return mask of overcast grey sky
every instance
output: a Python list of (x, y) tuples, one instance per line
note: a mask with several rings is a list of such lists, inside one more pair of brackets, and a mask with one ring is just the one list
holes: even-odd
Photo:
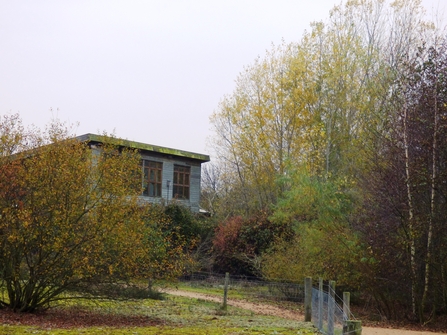
[[(70, 123), (81, 123), (75, 130), (77, 135), (106, 131), (126, 139), (207, 154), (206, 139), (211, 135), (209, 118), (223, 96), (232, 92), (237, 75), (258, 56), (262, 56), (272, 43), (298, 41), (311, 21), (325, 20), (331, 8), (340, 1), (332, 0), (96, 0), (28, 0), (0, 0), (0, 115), (19, 112), (26, 125), (34, 124), (42, 128), (54, 117)], [(445, 7), (444, 0), (422, 0), (429, 13), (433, 6)]]

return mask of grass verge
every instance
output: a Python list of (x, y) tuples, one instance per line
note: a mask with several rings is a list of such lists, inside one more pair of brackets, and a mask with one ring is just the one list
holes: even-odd
[(220, 304), (199, 299), (191, 299), (180, 297), (168, 296), (163, 300), (153, 300), (149, 299), (121, 301), (79, 300), (66, 302), (43, 313), (35, 314), (14, 314), (4, 310), (0, 310), (0, 319), (3, 323), (0, 327), (0, 334), (45, 334), (60, 335), (83, 334), (150, 334), (164, 335), (171, 334), (202, 334), (213, 335), (228, 334), (232, 335), (245, 334), (274, 334), (278, 335), (319, 334), (310, 324), (302, 322), (283, 319), (278, 317), (255, 315), (253, 312), (229, 306), (226, 311), (221, 311)]
[[(258, 295), (256, 291), (249, 291), (242, 289), (238, 288), (234, 288), (230, 286), (228, 290), (228, 298), (231, 299), (245, 300), (250, 302), (259, 303), (264, 303), (275, 306), (278, 306), (285, 309), (294, 310), (299, 310), (303, 315), (304, 311), (304, 304), (298, 304), (294, 302), (282, 300), (268, 299), (263, 298)], [(187, 282), (178, 282), (174, 284), (170, 283), (167, 283), (163, 286), (166, 288), (177, 289), (179, 290), (197, 293), (204, 294), (221, 298), (223, 297), (224, 288), (219, 286), (218, 287), (211, 285), (202, 285), (198, 284), (192, 285)]]

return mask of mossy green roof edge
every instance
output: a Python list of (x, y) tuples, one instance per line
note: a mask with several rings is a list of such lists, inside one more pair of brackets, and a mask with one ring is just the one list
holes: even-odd
[(202, 162), (206, 162), (210, 161), (209, 155), (200, 154), (181, 150), (158, 146), (153, 145), (139, 142), (131, 141), (113, 137), (94, 134), (90, 133), (75, 137), (81, 141), (87, 141), (104, 142), (105, 139), (110, 143), (118, 146), (127, 147), (135, 149), (155, 152), (170, 155), (183, 157), (198, 160)]

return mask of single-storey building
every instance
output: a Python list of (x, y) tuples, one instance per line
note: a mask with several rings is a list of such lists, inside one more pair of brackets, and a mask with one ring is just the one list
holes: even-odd
[[(190, 208), (194, 212), (199, 212), (201, 172), (201, 164), (209, 161), (210, 159), (208, 155), (201, 154), (126, 140), (115, 138), (106, 139), (112, 144), (133, 149), (137, 149), (141, 155), (142, 183), (142, 190), (141, 199), (155, 203), (167, 202), (174, 199), (183, 205)], [(76, 137), (78, 140), (88, 143), (91, 149), (95, 150), (104, 140), (104, 136), (93, 134), (87, 134)]]

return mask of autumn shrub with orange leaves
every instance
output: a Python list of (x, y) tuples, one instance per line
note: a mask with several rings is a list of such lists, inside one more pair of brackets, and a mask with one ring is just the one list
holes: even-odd
[(238, 216), (231, 217), (219, 223), (215, 230), (215, 234), (213, 240), (213, 252), (215, 260), (214, 265), (216, 269), (221, 272), (231, 272), (232, 274), (259, 275), (261, 268), (260, 260), (263, 253), (268, 250), (277, 239), (282, 238), (289, 239), (292, 233), (290, 226), (274, 223), (269, 219), (270, 213), (266, 210), (261, 210), (249, 217), (245, 218)]
[(162, 278), (178, 275), (187, 258), (183, 253), (182, 241), (177, 238), (176, 243), (172, 243), (173, 235), (162, 228), (169, 224), (169, 219), (162, 210), (150, 205), (143, 205), (137, 200), (141, 190), (140, 179), (134, 177), (141, 173), (138, 152), (113, 146), (107, 143), (106, 137), (99, 151), (92, 151), (87, 144), (70, 138), (68, 129), (62, 124), (54, 122), (44, 131), (25, 131), (17, 114), (0, 118), (0, 307), (7, 307), (19, 312), (29, 312), (48, 307), (55, 301), (64, 297), (62, 293), (85, 290), (101, 283), (118, 283), (137, 278)]

